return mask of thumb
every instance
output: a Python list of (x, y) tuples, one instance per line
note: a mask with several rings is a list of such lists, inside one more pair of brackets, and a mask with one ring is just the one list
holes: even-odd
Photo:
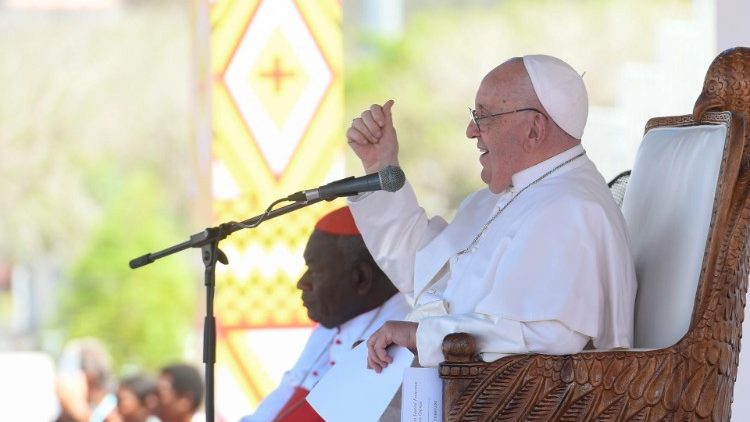
[(386, 125), (393, 126), (392, 116), (392, 112), (391, 110), (395, 102), (392, 98), (386, 102), (383, 106), (383, 110), (385, 115), (386, 121)]

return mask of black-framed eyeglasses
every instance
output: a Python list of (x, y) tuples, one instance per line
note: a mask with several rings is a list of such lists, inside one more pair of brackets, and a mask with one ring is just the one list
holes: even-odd
[(535, 108), (524, 108), (498, 113), (493, 114), (485, 116), (478, 116), (476, 111), (470, 107), (469, 108), (470, 115), (472, 120), (476, 126), (478, 131), (481, 131), (481, 126), (480, 128), (479, 121), (481, 120), (519, 112), (526, 111), (534, 111), (544, 115), (541, 111)]

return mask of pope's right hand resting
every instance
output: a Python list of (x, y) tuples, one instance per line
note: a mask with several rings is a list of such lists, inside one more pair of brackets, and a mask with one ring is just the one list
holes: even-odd
[(405, 347), (415, 353), (417, 348), (416, 341), (416, 333), (418, 324), (414, 322), (404, 321), (386, 321), (382, 327), (373, 333), (367, 341), (368, 352), (367, 367), (374, 370), (379, 373), (392, 362), (392, 358), (388, 354), (386, 348), (393, 344)]

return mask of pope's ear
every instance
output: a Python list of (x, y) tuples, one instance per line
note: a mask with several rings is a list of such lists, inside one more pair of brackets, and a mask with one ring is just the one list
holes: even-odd
[(356, 265), (354, 273), (355, 273), (355, 285), (357, 294), (362, 295), (368, 294), (371, 290), (373, 285), (374, 269), (372, 268), (372, 264), (364, 260), (360, 260)]
[(546, 137), (547, 130), (546, 125), (548, 119), (540, 113), (535, 113), (533, 118), (528, 128), (528, 135), (526, 140), (525, 138), (523, 145), (525, 152), (531, 152), (541, 146)]

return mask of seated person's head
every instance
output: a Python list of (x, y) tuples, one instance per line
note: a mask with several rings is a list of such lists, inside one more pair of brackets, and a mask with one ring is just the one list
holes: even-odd
[(81, 360), (81, 368), (86, 377), (87, 382), (89, 389), (106, 390), (110, 385), (112, 374), (110, 357), (104, 346), (98, 340), (92, 339), (84, 339), (80, 341), (81, 348), (80, 352)]
[(145, 375), (135, 375), (123, 379), (120, 383), (117, 390), (117, 412), (121, 421), (126, 422), (141, 422), (146, 421), (150, 414), (156, 411), (157, 404), (158, 400), (156, 390), (156, 381), (152, 377)]
[(185, 364), (173, 364), (163, 368), (158, 378), (156, 387), (158, 400), (156, 414), (163, 422), (174, 422), (188, 420), (194, 415), (200, 406), (203, 398), (203, 381), (200, 373), (195, 367)]
[(501, 64), (487, 74), (482, 81), (475, 97), (475, 108), (466, 129), (466, 137), (476, 140), (480, 151), (481, 177), (492, 193), (501, 193), (512, 184), (513, 175), (563, 152), (580, 142), (588, 115), (588, 97), (584, 83), (576, 71), (560, 59), (542, 54), (513, 58)]
[(309, 318), (328, 328), (335, 327), (363, 313), (376, 308), (395, 294), (397, 290), (375, 262), (367, 249), (348, 208), (344, 207), (327, 214), (317, 224), (307, 244), (304, 254), (307, 269), (296, 285), (302, 292), (302, 301), (307, 310)]
[(61, 412), (61, 419), (88, 419), (91, 412), (98, 411), (108, 415), (115, 406), (114, 399), (109, 397), (112, 381), (111, 360), (109, 354), (103, 344), (95, 338), (83, 338), (70, 341), (65, 347), (60, 358), (56, 383), (56, 390), (60, 404)]

